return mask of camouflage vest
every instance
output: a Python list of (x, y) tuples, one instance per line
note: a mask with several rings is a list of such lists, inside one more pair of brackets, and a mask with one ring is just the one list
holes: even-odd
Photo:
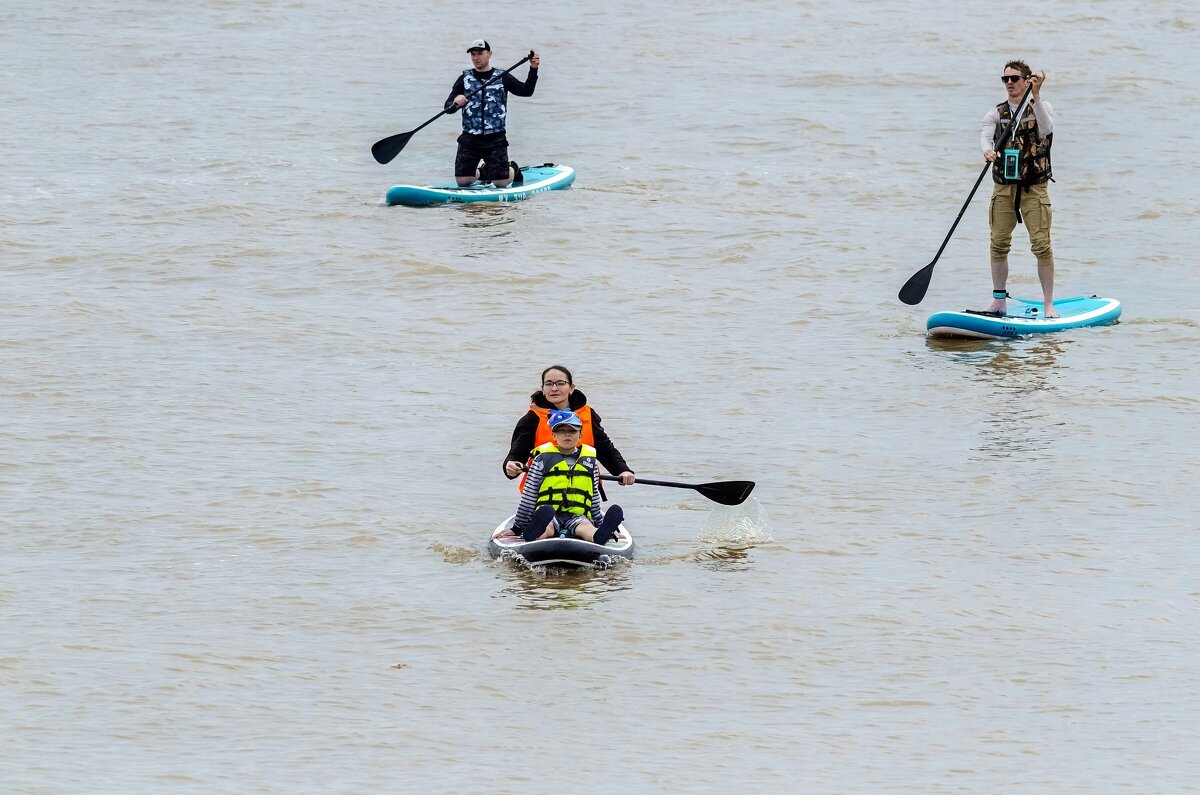
[(464, 132), (475, 135), (496, 133), (505, 131), (507, 91), (503, 84), (504, 69), (495, 69), (486, 88), (479, 90), (487, 80), (479, 80), (472, 68), (463, 71), (464, 94), (468, 99), (463, 109), (462, 126)]
[(1015, 136), (1011, 141), (1007, 138), (1000, 140), (1012, 117), (1012, 110), (1007, 102), (1002, 102), (996, 108), (1000, 115), (1000, 121), (992, 147), (1002, 155), (993, 162), (992, 173), (993, 181), (997, 184), (1014, 184), (1003, 177), (1003, 150), (1007, 148), (1016, 148), (1020, 151), (1019, 160), (1019, 184), (1026, 187), (1046, 182), (1052, 178), (1050, 155), (1053, 133), (1043, 141), (1040, 136), (1036, 118), (1031, 107), (1027, 106), (1024, 114), (1016, 127)]

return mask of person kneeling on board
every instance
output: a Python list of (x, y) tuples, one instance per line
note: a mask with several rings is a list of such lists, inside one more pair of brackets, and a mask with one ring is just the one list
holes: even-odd
[(550, 413), (548, 420), (555, 441), (535, 447), (533, 462), (526, 477), (521, 498), (513, 524), (513, 533), (520, 535), (526, 542), (559, 535), (564, 537), (571, 536), (602, 545), (614, 537), (623, 518), (621, 506), (609, 505), (607, 512), (601, 508), (600, 483), (595, 448), (580, 444), (582, 421), (573, 411), (557, 410)]
[(490, 64), (492, 53), (490, 45), (485, 39), (476, 39), (467, 48), (473, 68), (464, 70), (454, 84), (444, 107), (448, 109), (462, 108), (462, 133), (459, 137), (455, 163), (455, 175), (458, 186), (468, 186), (478, 179), (502, 188), (523, 182), (520, 166), (508, 159), (508, 141), (506, 137), (507, 100), (509, 94), (522, 97), (532, 97), (537, 84), (540, 56), (532, 54), (527, 79), (523, 82), (504, 70), (493, 69)]

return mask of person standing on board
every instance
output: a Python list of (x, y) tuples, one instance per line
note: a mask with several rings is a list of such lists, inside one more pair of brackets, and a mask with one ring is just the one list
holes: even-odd
[[(1053, 306), (1054, 262), (1050, 234), (1052, 212), (1047, 183), (1052, 180), (1050, 153), (1053, 133), (1053, 108), (1040, 95), (1045, 79), (1044, 71), (1032, 74), (1029, 66), (1021, 60), (1011, 60), (1005, 66), (1002, 76), (1007, 95), (1006, 99), (983, 117), (980, 144), (984, 158), (992, 163), (993, 191), (989, 207), (990, 263), (993, 287), (992, 302), (987, 311), (1005, 313), (1007, 308), (1008, 255), (1015, 226), (1023, 222), (1028, 233), (1043, 294), (1045, 317), (1059, 317)], [(1030, 102), (1017, 124), (1015, 138), (999, 141), (1029, 86), (1032, 86)]]
[(532, 394), (529, 409), (515, 426), (509, 451), (502, 465), (506, 476), (511, 480), (517, 477), (528, 463), (535, 448), (553, 440), (548, 421), (549, 415), (554, 410), (572, 410), (582, 421), (581, 442), (596, 449), (599, 462), (610, 472), (616, 474), (621, 485), (632, 485), (635, 481), (635, 477), (622, 455), (603, 428), (599, 414), (591, 409), (584, 394), (576, 389), (571, 372), (563, 365), (554, 365), (543, 370), (541, 378), (541, 389)]
[[(444, 107), (462, 107), (462, 133), (459, 137), (455, 163), (455, 176), (458, 186), (471, 185), (477, 178), (501, 188), (522, 181), (519, 166), (509, 159), (506, 133), (507, 94), (531, 98), (536, 88), (540, 56), (533, 54), (527, 79), (523, 82), (508, 72), (490, 67), (491, 46), (485, 39), (476, 39), (467, 48), (474, 68), (464, 70), (454, 85)], [(493, 81), (479, 90), (489, 80)]]

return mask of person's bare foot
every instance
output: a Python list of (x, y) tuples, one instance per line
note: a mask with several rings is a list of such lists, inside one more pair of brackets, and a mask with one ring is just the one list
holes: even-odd
[(986, 311), (993, 313), (1006, 314), (1007, 304), (1005, 299), (994, 299)]

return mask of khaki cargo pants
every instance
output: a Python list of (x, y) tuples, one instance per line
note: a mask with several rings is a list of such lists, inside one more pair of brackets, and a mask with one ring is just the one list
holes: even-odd
[[(1022, 220), (1029, 234), (1032, 254), (1040, 260), (1052, 258), (1053, 254), (1050, 237), (1052, 214), (1047, 182), (1021, 189), (1021, 210)], [(990, 253), (992, 260), (1005, 260), (1011, 248), (1012, 234), (1017, 222), (1014, 204), (1017, 185), (1004, 185), (994, 184), (989, 210), (990, 244)]]

